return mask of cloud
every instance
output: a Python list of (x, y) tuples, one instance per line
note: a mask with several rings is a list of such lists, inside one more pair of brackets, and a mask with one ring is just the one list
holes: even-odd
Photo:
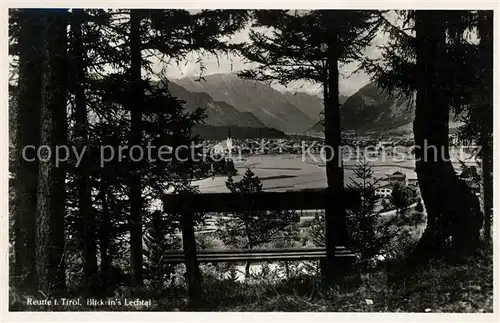
[[(203, 75), (223, 73), (233, 73), (247, 68), (251, 68), (253, 64), (246, 61), (245, 59), (234, 54), (222, 54), (217, 56), (212, 54), (192, 53), (180, 62), (171, 62), (167, 64), (153, 59), (154, 71), (158, 73), (163, 70), (167, 78), (174, 79), (178, 79), (186, 77), (197, 77), (201, 75), (203, 66)], [(340, 93), (344, 95), (352, 95), (362, 87), (370, 82), (369, 76), (365, 72), (360, 72), (353, 74), (357, 67), (356, 62), (340, 67), (341, 77), (339, 87)], [(321, 87), (316, 84), (304, 81), (298, 81), (292, 83), (286, 87), (278, 84), (272, 84), (273, 87), (281, 91), (301, 91), (321, 95)], [(374, 58), (380, 54), (378, 46), (387, 41), (387, 35), (380, 34), (375, 37), (373, 44), (365, 50), (365, 55)], [(247, 41), (249, 37), (250, 26), (237, 33), (228, 39), (231, 43), (235, 43)]]

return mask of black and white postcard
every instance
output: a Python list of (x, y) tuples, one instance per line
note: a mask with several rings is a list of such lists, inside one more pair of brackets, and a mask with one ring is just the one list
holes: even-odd
[(138, 321), (164, 317), (161, 321), (212, 320), (214, 312), (231, 312), (230, 321), (244, 319), (237, 313), (287, 315), (288, 320), (302, 320), (301, 312), (313, 312), (330, 321), (362, 313), (397, 313), (418, 321), (440, 318), (443, 313), (473, 313), (482, 321), (498, 320), (494, 287), (494, 184), (498, 140), (494, 142), (494, 107), (495, 71), (498, 67), (498, 4), (491, 2), (454, 6), (450, 1), (435, 8), (376, 8), (377, 4), (339, 3), (342, 7), (322, 8), (328, 3), (205, 3), (165, 3), (64, 4), (7, 4), (2, 27), (5, 31), (4, 88), (5, 146), (5, 213), (3, 242), (6, 262), (4, 313), (8, 319), (37, 320), (47, 316), (73, 321), (95, 320), (87, 312), (111, 312), (123, 323), (122, 312), (133, 312)]

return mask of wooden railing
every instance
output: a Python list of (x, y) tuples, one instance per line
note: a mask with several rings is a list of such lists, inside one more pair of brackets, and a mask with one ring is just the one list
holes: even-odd
[(347, 190), (336, 194), (329, 193), (325, 191), (262, 192), (256, 193), (218, 193), (200, 194), (186, 193), (166, 195), (163, 199), (164, 212), (168, 213), (179, 214), (183, 241), (183, 251), (166, 251), (165, 259), (174, 263), (185, 263), (190, 301), (191, 304), (197, 304), (201, 295), (199, 270), (198, 263), (203, 262), (259, 261), (296, 260), (321, 259), (327, 257), (327, 250), (334, 250), (335, 258), (339, 259), (339, 263), (346, 263), (339, 258), (351, 258), (355, 256), (346, 248), (343, 242), (336, 246), (326, 246), (326, 248), (283, 249), (277, 250), (196, 250), (194, 214), (202, 212), (231, 212), (254, 211), (307, 210), (326, 209), (334, 203), (342, 203), (346, 209), (355, 208), (360, 205), (360, 195), (358, 191), (352, 190)]

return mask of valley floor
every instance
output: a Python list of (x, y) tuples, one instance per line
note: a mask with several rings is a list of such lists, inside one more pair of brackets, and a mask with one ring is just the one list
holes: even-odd
[[(319, 188), (323, 188), (327, 186), (326, 173), (322, 159), (318, 156), (311, 158), (310, 157), (304, 158), (300, 155), (254, 155), (239, 161), (235, 161), (235, 166), (239, 173), (234, 178), (235, 181), (240, 180), (246, 169), (250, 169), (261, 179), (264, 191), (281, 191)], [(404, 161), (388, 159), (383, 161), (377, 161), (373, 162), (374, 178), (385, 178), (388, 174), (392, 174), (396, 171), (404, 172), (408, 178), (416, 178), (416, 174), (414, 170), (415, 166), (414, 160), (410, 159)], [(225, 183), (227, 176), (218, 176), (220, 177), (208, 178), (193, 182), (193, 185), (197, 185), (202, 193), (215, 193), (228, 192)], [(349, 183), (354, 176), (354, 167), (358, 161), (355, 160), (349, 160), (344, 163), (344, 172), (345, 184)], [(461, 165), (457, 162), (452, 163), (458, 172)]]

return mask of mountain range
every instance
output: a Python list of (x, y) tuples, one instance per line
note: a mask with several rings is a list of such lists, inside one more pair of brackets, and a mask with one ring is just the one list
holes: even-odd
[[(397, 95), (390, 96), (386, 93), (378, 89), (376, 83), (369, 83), (363, 87), (357, 92), (348, 98), (340, 108), (341, 124), (344, 131), (352, 130), (360, 132), (366, 131), (385, 132), (412, 132), (413, 122), (415, 114), (415, 108), (416, 98), (402, 98)], [(324, 129), (321, 120), (308, 131), (309, 134), (317, 135), (323, 133)], [(454, 120), (454, 113), (450, 110), (450, 129), (453, 130), (460, 126), (461, 123)]]
[[(407, 98), (392, 97), (378, 89), (375, 83), (369, 83), (363, 87), (357, 92), (348, 98), (340, 108), (341, 123), (343, 130), (368, 131), (389, 131), (404, 127), (412, 123), (415, 109), (414, 100)], [(321, 133), (325, 130), (321, 121), (309, 130), (310, 133)]]
[[(303, 133), (312, 127), (319, 118), (314, 119), (300, 108), (291, 103), (281, 92), (273, 88), (268, 84), (260, 82), (240, 79), (236, 74), (212, 74), (204, 77), (204, 80), (198, 81), (193, 78), (185, 78), (174, 81), (179, 85), (191, 92), (199, 93), (200, 92), (205, 93), (212, 97), (214, 101), (218, 101), (225, 102), (240, 112), (250, 112), (262, 122), (267, 128), (275, 128), (288, 133)], [(318, 96), (314, 103), (317, 111), (320, 106), (321, 101)]]
[(169, 82), (169, 88), (171, 95), (176, 97), (186, 102), (184, 106), (187, 112), (193, 112), (198, 107), (204, 109), (207, 116), (205, 123), (212, 126), (235, 126), (261, 128), (266, 128), (266, 126), (254, 115), (250, 112), (240, 111), (224, 101), (215, 101), (209, 94), (202, 92), (190, 92), (183, 87), (173, 82)]
[[(280, 92), (266, 83), (241, 79), (234, 74), (214, 74), (206, 76), (201, 80), (189, 77), (170, 81), (169, 86), (171, 94), (186, 102), (185, 106), (187, 111), (191, 112), (197, 107), (203, 108), (207, 115), (205, 122), (205, 128), (213, 130), (217, 127), (240, 127), (245, 129), (242, 134), (252, 133), (251, 136), (257, 136), (264, 133), (262, 129), (267, 128), (272, 130), (273, 136), (282, 133), (321, 135), (324, 129), (320, 120), (323, 109), (323, 100), (319, 96), (303, 92)], [(399, 131), (410, 130), (415, 111), (414, 100), (391, 97), (380, 91), (374, 83), (370, 83), (349, 97), (342, 94), (339, 98), (341, 119), (343, 130), (368, 131)]]

